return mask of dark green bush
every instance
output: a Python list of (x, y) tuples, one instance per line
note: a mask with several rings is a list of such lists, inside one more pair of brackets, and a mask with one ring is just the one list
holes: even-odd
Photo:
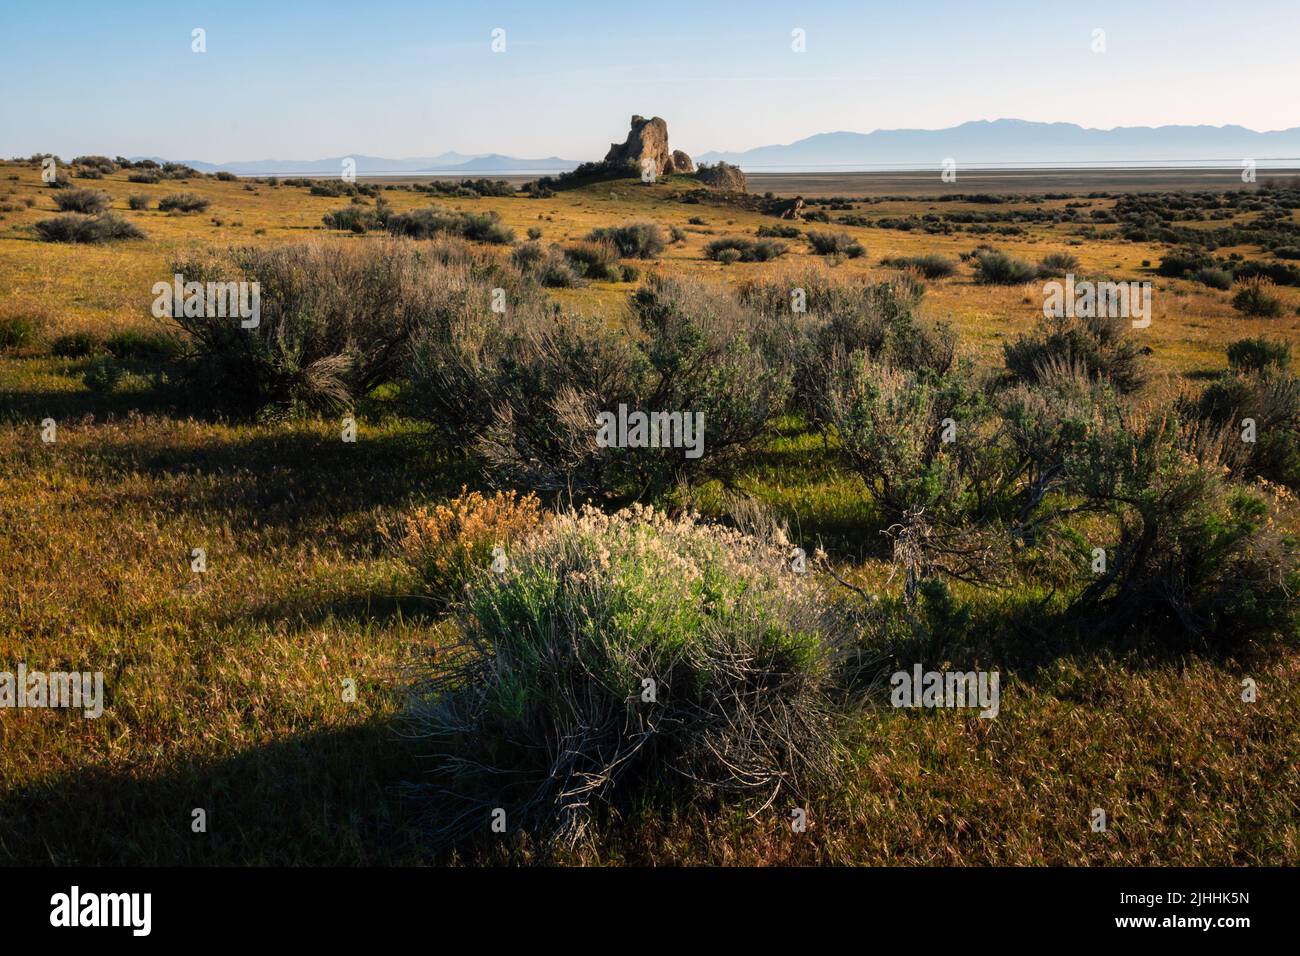
[(1038, 275), (1037, 270), (1033, 265), (996, 250), (981, 250), (974, 256), (976, 281), (985, 284), (1019, 284), (1034, 280)]
[(93, 217), (77, 213), (66, 213), (57, 217), (37, 222), (34, 228), (41, 241), (94, 244), (117, 240), (143, 238), (145, 234), (132, 224), (112, 213), (106, 213)]
[(191, 213), (204, 211), (210, 207), (210, 201), (194, 193), (175, 193), (163, 197), (158, 203), (158, 210), (165, 212)]
[(1079, 265), (1077, 257), (1069, 253), (1060, 252), (1047, 255), (1039, 263), (1037, 267), (1037, 273), (1040, 278), (1060, 277), (1075, 272)]
[(850, 258), (859, 258), (865, 255), (866, 250), (860, 243), (847, 233), (838, 233), (810, 231), (804, 235), (816, 254), (825, 256), (834, 255), (844, 256)]
[(51, 353), (56, 357), (77, 358), (95, 354), (103, 350), (103, 342), (98, 336), (83, 330), (58, 335), (51, 343)]
[(109, 194), (100, 190), (88, 189), (69, 189), (58, 192), (53, 198), (56, 205), (60, 211), (96, 215), (103, 213), (108, 209), (111, 202)]
[[(722, 261), (767, 262), (786, 254), (787, 248), (784, 244), (774, 240), (753, 240), (742, 237), (727, 237), (710, 241), (705, 248), (706, 258)], [(735, 258), (723, 255), (730, 250), (736, 254)]]
[(666, 246), (661, 229), (654, 222), (633, 222), (621, 226), (600, 228), (593, 230), (586, 239), (592, 242), (608, 241), (617, 249), (620, 256), (624, 258), (653, 259), (661, 255)]
[(387, 227), (391, 235), (419, 239), (428, 239), (443, 235), (457, 236), (469, 240), (494, 244), (508, 244), (514, 241), (513, 231), (504, 225), (496, 213), (466, 213), (432, 208), (393, 214), (388, 218)]
[(1263, 278), (1252, 278), (1239, 283), (1239, 288), (1232, 298), (1232, 306), (1244, 315), (1255, 318), (1279, 318), (1283, 310), (1281, 299), (1274, 293), (1274, 285), (1270, 280)]
[(887, 267), (906, 270), (916, 270), (928, 279), (936, 279), (945, 278), (955, 274), (957, 266), (953, 261), (941, 255), (935, 254), (929, 254), (920, 256), (885, 258), (881, 263)]
[(1228, 345), (1226, 350), (1230, 368), (1238, 372), (1262, 372), (1270, 368), (1282, 371), (1289, 369), (1291, 361), (1292, 349), (1290, 343), (1279, 339), (1269, 339), (1262, 336), (1237, 340)]

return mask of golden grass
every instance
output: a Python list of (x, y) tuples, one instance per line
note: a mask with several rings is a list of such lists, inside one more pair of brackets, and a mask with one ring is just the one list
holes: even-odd
[[(452, 499), (466, 479), (461, 464), (436, 457), (422, 425), (363, 413), (357, 444), (340, 442), (337, 421), (239, 425), (174, 418), (142, 389), (97, 398), (80, 383), (81, 361), (12, 355), (0, 361), (0, 667), (104, 670), (110, 705), (99, 721), (61, 712), (0, 712), (0, 861), (75, 863), (404, 863), (428, 860), (417, 835), (418, 812), (393, 794), (397, 782), (421, 778), (421, 759), (396, 733), (408, 666), (439, 647), (441, 624), (411, 567), (384, 545), (382, 530)], [(1258, 704), (1239, 701), (1240, 666), (1205, 660), (1124, 660), (1074, 653), (1005, 675), (999, 719), (872, 709), (865, 719), (854, 787), (812, 809), (808, 834), (790, 834), (787, 807), (773, 807), (753, 821), (720, 807), (685, 807), (677, 817), (624, 820), (574, 862), (949, 864), (1295, 864), (1300, 861), (1300, 655), (1290, 653), (1250, 671), (1262, 689)], [(340, 243), (368, 240), (322, 230), (321, 215), (348, 202), (297, 189), (208, 180), (141, 186), (118, 174), (87, 184), (110, 192), (114, 208), (149, 238), (94, 248), (38, 243), (27, 229), (54, 210), (37, 168), (0, 163), (0, 202), (19, 206), (0, 221), (0, 309), (33, 315), (48, 334), (152, 325), (149, 290), (177, 250), (197, 244), (278, 243), (313, 236)], [(436, 204), (496, 212), (520, 235), (536, 224), (547, 242), (579, 239), (594, 227), (647, 218), (688, 232), (650, 267), (738, 282), (787, 265), (722, 265), (702, 258), (712, 237), (747, 233), (772, 220), (747, 211), (669, 201), (671, 184), (598, 186), (545, 199), (440, 200), (398, 190), (383, 194), (396, 210)], [(739, 484), (787, 516), (796, 534), (832, 539), (856, 581), (883, 579), (879, 542), (860, 540), (873, 515), (857, 479), (834, 467), (817, 439), (789, 425)], [(1224, 293), (1156, 277), (1156, 321), (1143, 335), (1170, 390), (1189, 372), (1223, 367), (1226, 342), (1262, 332), (1300, 341), (1296, 290), (1282, 290), (1290, 312), (1276, 321), (1238, 318)], [(1034, 323), (1037, 290), (975, 286), (965, 266), (955, 278), (928, 283), (927, 309), (954, 322), (969, 350), (992, 363), (1002, 341)], [(994, 242), (1022, 259), (1068, 249), (1088, 271), (1139, 279), (1160, 247), (1106, 238), (1075, 247), (1049, 227), (1030, 227), (1029, 235)], [(881, 257), (939, 252), (954, 259), (980, 240), (838, 226), (865, 244), (869, 255), (835, 268), (882, 277)], [(126, 209), (127, 195), (195, 191), (213, 202), (207, 213), (174, 216)], [(633, 285), (604, 283), (556, 294), (569, 307), (615, 314)], [(468, 850), (467, 862), (534, 859), (525, 842)], [(1094, 805), (1108, 809), (1110, 831), (1092, 834), (1087, 816)], [(60, 422), (57, 443), (41, 443), (38, 422), (48, 414)], [(925, 202), (874, 206), (891, 214), (924, 213)], [(190, 832), (194, 807), (209, 810), (209, 833)], [(208, 571), (190, 571), (192, 547), (206, 548)], [(790, 240), (789, 262), (808, 258), (803, 242)], [(344, 699), (343, 681), (357, 681), (356, 701)], [(719, 489), (697, 489), (706, 506)]]

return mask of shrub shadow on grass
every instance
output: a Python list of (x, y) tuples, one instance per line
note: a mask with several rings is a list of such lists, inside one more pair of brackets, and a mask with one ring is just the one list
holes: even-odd
[[(394, 783), (411, 774), (411, 753), (388, 721), (376, 720), (360, 726), (317, 731), (277, 741), (214, 760), (172, 761), (172, 769), (159, 775), (86, 769), (64, 773), (6, 791), (0, 798), (0, 862), (13, 865), (388, 865), (422, 863), (422, 850), (405, 801), (395, 794)], [(193, 810), (207, 810), (207, 833), (192, 832)]]
[(217, 436), (196, 446), (167, 444), (167, 437), (108, 443), (94, 451), (107, 480), (115, 473), (206, 477), (169, 503), (176, 511), (220, 513), (235, 525), (247, 523), (337, 537), (352, 517), (416, 500), (452, 495), (464, 484), (477, 485), (479, 476), (471, 463), (438, 451), (424, 428), (388, 428), (368, 437), (364, 422), (354, 444), (304, 429), (290, 432), (271, 430), (228, 440)]

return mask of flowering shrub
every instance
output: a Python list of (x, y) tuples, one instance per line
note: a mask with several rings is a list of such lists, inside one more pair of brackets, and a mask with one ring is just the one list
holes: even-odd
[[(804, 795), (836, 775), (846, 708), (836, 692), (855, 635), (812, 575), (793, 571), (789, 544), (779, 532), (752, 535), (639, 506), (609, 516), (591, 508), (557, 515), (538, 533), (510, 549), (504, 570), (476, 572), (456, 623), (463, 642), (454, 652), (439, 654), (439, 668), (418, 691), (409, 710), (417, 733), (434, 745), (433, 756), (466, 814), (500, 806), (519, 824), (570, 842), (582, 836), (594, 805), (618, 803), (630, 794), (735, 791), (761, 802), (783, 794)], [(442, 837), (452, 838), (461, 816), (452, 812)]]
[(462, 489), (462, 493), (446, 504), (417, 508), (404, 517), (398, 527), (388, 533), (396, 550), (418, 570), (426, 587), (434, 597), (450, 604), (459, 596), (475, 571), (489, 565), (495, 547), (507, 548), (539, 528), (544, 518), (539, 500), (533, 495), (520, 496), (515, 492), (498, 492), (489, 499), (477, 491), (469, 492)]

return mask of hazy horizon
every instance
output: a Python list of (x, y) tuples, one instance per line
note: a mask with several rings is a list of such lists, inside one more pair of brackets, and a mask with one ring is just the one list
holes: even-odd
[[(723, 3), (703, 8), (669, 0), (652, 9), (581, 5), (555, 10), (514, 2), (462, 6), (401, 0), (357, 9), (337, 2), (270, 7), (238, 0), (211, 10), (185, 10), (153, 1), (116, 9), (73, 0), (51, 17), (47, 7), (19, 0), (0, 7), (0, 51), (7, 63), (7, 94), (0, 102), (0, 156), (34, 153), (156, 155), (218, 163), (309, 159), (358, 154), (391, 158), (494, 153), (523, 158), (599, 159), (635, 113), (667, 118), (674, 144), (694, 155), (790, 143), (821, 132), (949, 128), (968, 121), (1003, 118), (1070, 123), (1093, 129), (1172, 125), (1241, 126), (1261, 132), (1300, 127), (1289, 91), (1300, 87), (1300, 61), (1293, 55), (1300, 5), (1273, 0), (1251, 6), (1249, 17), (1215, 3), (1094, 4), (1082, 12), (1013, 1), (992, 9), (942, 0), (920, 9), (904, 4), (829, 2), (808, 6)], [(203, 29), (206, 52), (192, 52), (194, 29)]]

